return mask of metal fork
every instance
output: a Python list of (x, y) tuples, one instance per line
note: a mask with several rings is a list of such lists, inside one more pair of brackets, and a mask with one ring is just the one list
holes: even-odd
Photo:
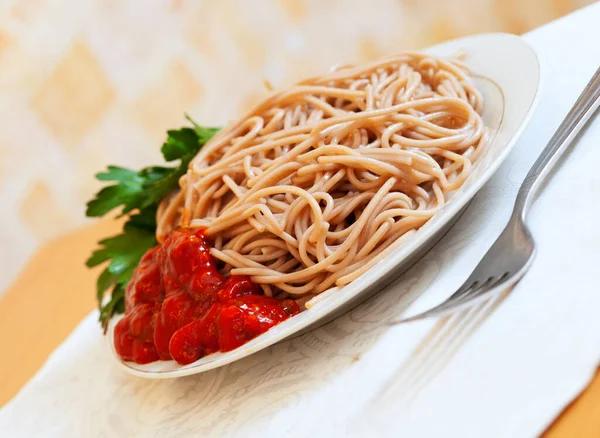
[(600, 104), (600, 68), (599, 68), (528, 173), (519, 190), (512, 214), (506, 227), (462, 286), (444, 302), (422, 313), (392, 322), (392, 324), (408, 322), (438, 315), (474, 302), (498, 290), (504, 290), (519, 281), (524, 275), (532, 263), (535, 251), (534, 240), (525, 223), (526, 217), (542, 184), (550, 175), (552, 169)]

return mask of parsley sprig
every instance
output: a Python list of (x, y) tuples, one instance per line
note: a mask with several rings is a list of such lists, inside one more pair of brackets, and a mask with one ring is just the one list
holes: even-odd
[[(96, 289), (101, 324), (105, 330), (109, 320), (114, 313), (123, 313), (125, 304), (124, 299), (126, 286), (135, 268), (146, 251), (157, 244), (155, 236), (156, 226), (156, 211), (161, 200), (178, 187), (179, 178), (186, 172), (190, 161), (204, 145), (219, 129), (201, 127), (188, 118), (193, 126), (167, 132), (167, 138), (161, 149), (162, 155), (167, 162), (180, 161), (175, 167), (152, 166), (136, 171), (116, 166), (108, 166), (107, 170), (96, 175), (98, 180), (117, 182), (101, 189), (87, 205), (86, 215), (90, 217), (100, 217), (117, 208), (121, 208), (120, 216), (128, 216), (121, 234), (99, 241), (100, 248), (96, 249), (85, 263), (89, 268), (109, 262), (98, 278)], [(105, 293), (112, 288), (110, 300), (104, 301)]]

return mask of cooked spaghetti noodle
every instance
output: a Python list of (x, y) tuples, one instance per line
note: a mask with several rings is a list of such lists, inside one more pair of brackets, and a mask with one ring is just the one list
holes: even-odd
[(238, 122), (224, 129), (203, 147), (180, 182), (181, 189), (162, 202), (158, 215), (158, 238), (178, 226), (204, 227), (214, 241), (213, 255), (224, 263), (224, 271), (249, 275), (270, 296), (288, 295), (294, 297), (311, 296), (346, 285), (361, 275), (428, 221), (446, 203), (449, 194), (463, 184), (482, 149), (487, 135), (481, 116), (483, 101), (466, 67), (458, 61), (440, 59), (420, 53), (402, 53), (365, 65), (341, 67), (326, 75), (306, 80), (266, 98)]

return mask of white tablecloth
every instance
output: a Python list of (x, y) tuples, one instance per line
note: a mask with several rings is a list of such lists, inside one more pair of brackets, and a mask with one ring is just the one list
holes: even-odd
[(529, 220), (539, 251), (530, 272), (510, 294), (505, 294), (472, 309), (442, 319), (388, 328), (380, 322), (407, 307), (415, 295), (422, 294), (410, 310), (423, 308), (442, 299), (463, 281), (505, 224), (521, 180), (600, 63), (600, 3), (534, 31), (524, 37), (538, 52), (543, 76), (539, 107), (526, 131), (506, 163), (480, 193), (454, 229), (426, 257), (386, 291), (323, 328), (275, 346), (236, 363), (197, 376), (167, 381), (150, 381), (129, 376), (115, 367), (93, 315), (89, 316), (53, 355), (34, 379), (0, 413), (0, 435), (9, 437), (176, 436), (292, 436), (531, 437), (543, 431), (563, 407), (585, 387), (600, 360), (600, 291), (596, 280), (600, 262), (600, 171), (600, 119), (593, 122), (537, 202)]

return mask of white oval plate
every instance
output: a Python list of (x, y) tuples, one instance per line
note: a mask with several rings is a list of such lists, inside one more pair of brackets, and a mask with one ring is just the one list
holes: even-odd
[(174, 378), (203, 372), (238, 360), (287, 338), (315, 328), (342, 314), (382, 289), (410, 267), (430, 249), (454, 223), (480, 188), (487, 182), (509, 153), (529, 121), (537, 100), (540, 73), (537, 57), (532, 48), (519, 37), (508, 34), (497, 33), (477, 35), (444, 43), (424, 50), (429, 53), (442, 57), (454, 55), (461, 51), (466, 51), (468, 64), (479, 77), (477, 84), (484, 94), (485, 107), (483, 116), (486, 124), (491, 130), (492, 140), (486, 152), (474, 167), (473, 172), (460, 189), (453, 194), (451, 200), (429, 221), (394, 253), (337, 293), (325, 298), (310, 309), (285, 321), (239, 348), (229, 352), (209, 355), (191, 364), (183, 366), (173, 361), (160, 361), (143, 365), (121, 361), (116, 353), (112, 340), (114, 327), (120, 317), (114, 317), (109, 326), (108, 337), (113, 355), (124, 370), (137, 376), (156, 379)]

